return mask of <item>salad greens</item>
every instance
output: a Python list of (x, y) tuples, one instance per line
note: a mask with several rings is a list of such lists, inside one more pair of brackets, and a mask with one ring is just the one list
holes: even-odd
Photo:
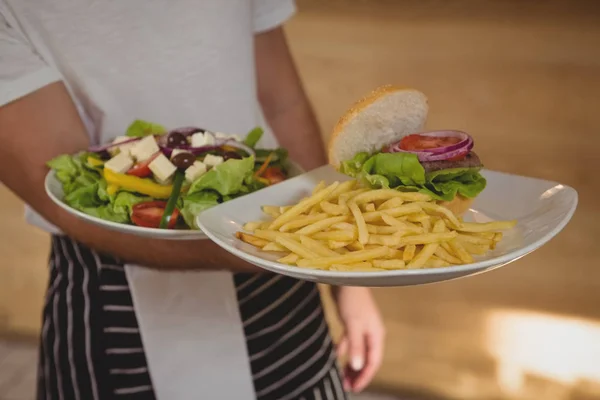
[(126, 132), (126, 136), (131, 137), (142, 137), (152, 135), (158, 135), (163, 134), (167, 132), (166, 128), (161, 125), (141, 120), (135, 120), (128, 128)]
[[(136, 222), (141, 218), (135, 216), (136, 205), (154, 207), (158, 203), (165, 204), (173, 185), (156, 180), (154, 176), (129, 174), (129, 171), (121, 173), (105, 169), (106, 153), (82, 152), (72, 155), (61, 155), (51, 160), (47, 164), (55, 173), (57, 180), (61, 182), (64, 194), (63, 201), (72, 208), (98, 218), (118, 223), (142, 225)], [(286, 165), (288, 153), (282, 148), (270, 150), (254, 148), (264, 134), (261, 128), (255, 128), (246, 137), (244, 144), (252, 148), (256, 155), (249, 155), (241, 150), (236, 149), (238, 155), (223, 161), (217, 165), (209, 165), (207, 171), (190, 181), (186, 180), (179, 195), (174, 199), (177, 213), (182, 217), (179, 221), (179, 228), (198, 229), (194, 218), (201, 212), (220, 203), (255, 191), (277, 182), (270, 179), (268, 174), (256, 173), (270, 170), (283, 180), (287, 175)], [(128, 128), (126, 135), (132, 137), (141, 137), (167, 133), (166, 129), (160, 125), (136, 119)], [(194, 156), (200, 163), (207, 154), (232, 154), (232, 149), (225, 144), (222, 150), (216, 149)], [(179, 170), (176, 174), (183, 175), (183, 171)], [(136, 171), (137, 165), (130, 169)]]
[(415, 191), (428, 194), (437, 200), (450, 201), (458, 194), (468, 198), (474, 198), (485, 189), (486, 180), (479, 172), (481, 168), (452, 168), (426, 173), (415, 154), (402, 152), (396, 153), (379, 153), (372, 155), (365, 152), (356, 154), (353, 159), (341, 163), (341, 172), (348, 175), (359, 179), (372, 188), (391, 188), (404, 191)]

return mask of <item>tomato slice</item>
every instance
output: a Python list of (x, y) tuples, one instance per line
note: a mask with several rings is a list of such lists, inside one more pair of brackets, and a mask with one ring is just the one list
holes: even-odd
[(282, 170), (278, 167), (267, 167), (262, 176), (269, 181), (270, 185), (272, 185), (283, 181), (286, 179), (285, 175)]
[(400, 149), (408, 151), (424, 150), (450, 146), (459, 143), (462, 139), (455, 137), (440, 137), (428, 136), (417, 134), (413, 134), (404, 137), (400, 142)]
[(152, 172), (149, 167), (149, 165), (160, 153), (159, 151), (152, 156), (148, 159), (140, 163), (136, 163), (135, 165), (126, 172), (126, 174), (137, 176), (142, 178), (150, 176)]
[[(133, 206), (132, 211), (131, 219), (134, 224), (138, 226), (152, 228), (158, 228), (164, 212), (167, 202), (165, 201), (151, 201), (147, 202), (142, 202)], [(174, 229), (180, 214), (179, 210), (175, 209), (171, 215), (168, 225), (168, 229)]]

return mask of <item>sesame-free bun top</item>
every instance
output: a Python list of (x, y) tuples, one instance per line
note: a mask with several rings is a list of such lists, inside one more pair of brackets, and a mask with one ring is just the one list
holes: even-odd
[(329, 163), (338, 169), (341, 162), (352, 158), (358, 153), (380, 151), (382, 147), (396, 142), (409, 134), (416, 133), (423, 129), (428, 113), (428, 106), (427, 97), (418, 90), (387, 85), (378, 88), (352, 106), (340, 119), (334, 128), (328, 146)]

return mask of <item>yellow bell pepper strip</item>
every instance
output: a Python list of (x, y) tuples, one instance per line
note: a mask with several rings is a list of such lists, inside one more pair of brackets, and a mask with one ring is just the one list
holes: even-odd
[(149, 179), (136, 177), (131, 175), (117, 173), (104, 167), (103, 173), (104, 177), (108, 184), (116, 185), (125, 190), (139, 193), (150, 196), (156, 199), (168, 199), (172, 191), (173, 187), (172, 185), (161, 185)]
[(270, 181), (268, 179), (260, 177), (255, 177), (255, 179), (267, 186), (270, 186)]
[(268, 167), (271, 160), (274, 154), (275, 153), (270, 153), (267, 157), (264, 162), (259, 169), (255, 174), (255, 177), (259, 177), (265, 172)]
[(101, 160), (90, 156), (88, 156), (87, 159), (87, 163), (93, 167), (97, 167), (102, 166), (104, 165), (104, 161)]
[(118, 185), (114, 184), (108, 184), (106, 189), (107, 193), (107, 194), (111, 196), (117, 193), (117, 192), (120, 188)]

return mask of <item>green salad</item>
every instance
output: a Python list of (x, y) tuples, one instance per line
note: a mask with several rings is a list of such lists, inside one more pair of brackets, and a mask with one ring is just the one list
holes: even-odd
[(254, 128), (243, 140), (237, 136), (191, 127), (168, 130), (160, 125), (146, 121), (136, 120), (129, 127), (124, 135), (116, 138), (109, 144), (94, 146), (74, 155), (61, 155), (46, 163), (61, 183), (64, 194), (63, 201), (71, 207), (86, 214), (109, 221), (149, 228), (172, 229), (198, 229), (195, 222), (196, 216), (203, 211), (218, 204), (280, 182), (287, 179), (289, 172), (287, 168), (287, 152), (284, 148), (270, 149), (257, 149), (256, 145), (264, 133), (261, 128)]

